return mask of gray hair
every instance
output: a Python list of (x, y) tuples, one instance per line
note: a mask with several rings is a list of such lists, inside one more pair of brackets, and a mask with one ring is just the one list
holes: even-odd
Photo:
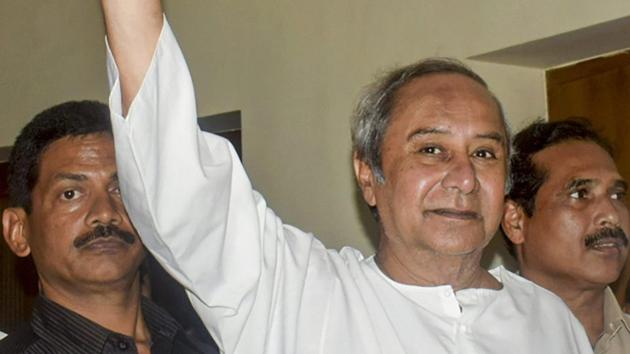
[(367, 88), (358, 103), (353, 113), (351, 131), (352, 137), (353, 151), (360, 160), (367, 162), (379, 183), (384, 183), (384, 178), (382, 167), (381, 154), (383, 141), (396, 100), (398, 91), (413, 80), (431, 74), (458, 74), (469, 78), (485, 87), (496, 103), (505, 128), (506, 140), (506, 146), (509, 153), (509, 128), (501, 104), (483, 79), (460, 61), (450, 58), (428, 58), (407, 66), (395, 69), (387, 73)]

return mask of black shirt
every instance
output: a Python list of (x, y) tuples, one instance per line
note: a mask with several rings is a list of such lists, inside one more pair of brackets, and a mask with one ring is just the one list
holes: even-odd
[[(111, 331), (66, 308), (59, 305), (40, 295), (36, 301), (31, 321), (29, 326), (25, 326), (0, 341), (0, 353), (50, 354), (56, 353), (71, 354), (109, 353), (126, 354), (138, 353), (133, 338)], [(144, 297), (141, 303), (141, 307), (146, 324), (151, 335), (151, 354), (158, 354), (167, 353), (180, 354), (208, 352), (195, 347), (188, 339), (177, 322), (166, 312)]]

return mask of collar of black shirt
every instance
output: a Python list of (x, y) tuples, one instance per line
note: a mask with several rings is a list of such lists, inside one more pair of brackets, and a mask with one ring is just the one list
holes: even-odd
[[(55, 346), (63, 353), (84, 353), (137, 352), (133, 338), (111, 331), (84, 317), (79, 314), (57, 304), (43, 296), (39, 296), (34, 307), (31, 324), (34, 332), (38, 337), (49, 344)], [(170, 353), (177, 333), (181, 328), (177, 322), (165, 311), (146, 298), (142, 298), (141, 307), (144, 318), (151, 335), (153, 353)]]

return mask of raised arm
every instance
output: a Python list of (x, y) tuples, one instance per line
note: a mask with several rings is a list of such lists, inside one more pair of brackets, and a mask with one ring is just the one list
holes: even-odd
[(139, 90), (155, 49), (163, 23), (162, 8), (159, 0), (102, 0), (101, 2), (110, 47), (116, 61), (120, 75), (120, 81), (122, 93), (122, 104), (123, 114), (126, 115), (130, 105)]
[[(311, 307), (307, 310), (300, 309), (307, 276), (314, 288), (327, 289), (331, 284), (323, 275), (328, 268), (326, 249), (309, 235), (283, 225), (252, 186), (233, 148), (225, 139), (201, 132), (198, 127), (194, 88), (185, 60), (167, 20), (163, 20), (158, 1), (140, 0), (103, 0), (111, 52), (108, 57), (108, 71), (111, 88), (109, 104), (112, 117), (118, 172), (123, 199), (128, 212), (145, 245), (172, 276), (186, 288), (191, 302), (221, 349), (229, 353), (296, 353), (297, 333), (296, 316), (305, 312), (322, 313), (321, 307)], [(309, 273), (309, 266), (318, 271)]]

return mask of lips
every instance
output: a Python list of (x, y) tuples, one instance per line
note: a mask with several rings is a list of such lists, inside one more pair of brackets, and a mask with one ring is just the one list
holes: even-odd
[(464, 210), (445, 208), (439, 208), (435, 209), (432, 209), (424, 212), (425, 215), (430, 214), (438, 215), (439, 216), (453, 219), (464, 220), (478, 220), (481, 218), (479, 213), (472, 211), (468, 210)]
[(616, 227), (614, 228), (607, 228), (601, 229), (585, 238), (585, 246), (589, 249), (604, 251), (614, 249), (621, 249), (628, 246), (628, 239), (625, 233), (621, 228)]
[(620, 240), (618, 239), (610, 238), (606, 238), (597, 241), (590, 245), (589, 248), (596, 249), (617, 248), (621, 248), (626, 246), (626, 244)]
[(129, 245), (118, 238), (114, 237), (108, 237), (106, 238), (100, 238), (95, 240), (91, 242), (82, 247), (83, 249), (103, 251), (110, 251), (117, 250), (128, 247)]

